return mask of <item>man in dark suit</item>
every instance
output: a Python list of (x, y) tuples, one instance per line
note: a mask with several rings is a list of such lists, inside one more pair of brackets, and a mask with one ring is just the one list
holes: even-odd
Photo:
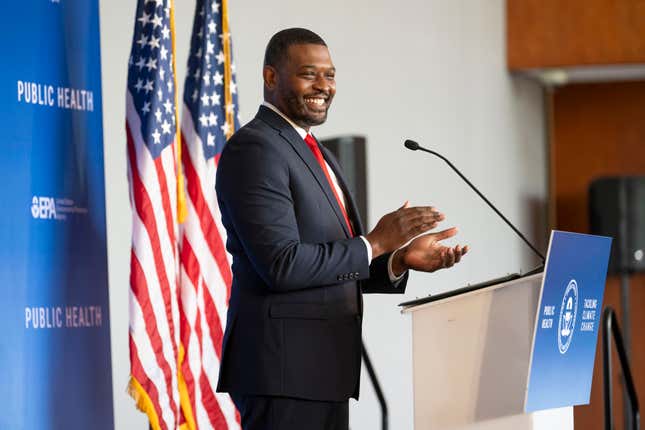
[(217, 193), (223, 221), (228, 237), (227, 248), (233, 257), (233, 282), (223, 349), (218, 390), (230, 393), (241, 414), (244, 430), (348, 430), (348, 397), (358, 398), (361, 354), (362, 293), (404, 293), (409, 269), (431, 271), (452, 266), (467, 251), (467, 247), (444, 247), (438, 242), (457, 233), (455, 228), (420, 236), (401, 249), (411, 239), (435, 227), (444, 216), (431, 207), (404, 207), (383, 217), (371, 232), (364, 234), (355, 206), (336, 161), (309, 133), (310, 127), (324, 122), (335, 91), (335, 70), (324, 41), (314, 33), (304, 29), (288, 29), (275, 34), (267, 46), (263, 72), (265, 102), (254, 119), (231, 137), (218, 164)]

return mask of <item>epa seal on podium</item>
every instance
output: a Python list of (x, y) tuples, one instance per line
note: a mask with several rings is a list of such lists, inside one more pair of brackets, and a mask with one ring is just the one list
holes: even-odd
[(578, 287), (575, 279), (571, 279), (568, 284), (563, 296), (559, 315), (558, 334), (558, 346), (560, 354), (565, 354), (567, 351), (571, 343), (575, 329), (576, 318), (578, 306)]

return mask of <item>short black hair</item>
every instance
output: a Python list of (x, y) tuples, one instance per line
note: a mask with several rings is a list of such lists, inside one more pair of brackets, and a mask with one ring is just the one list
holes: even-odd
[(293, 45), (304, 44), (313, 44), (327, 46), (324, 40), (317, 34), (307, 29), (301, 28), (289, 28), (280, 31), (273, 36), (268, 43), (265, 51), (264, 66), (278, 66), (282, 61), (286, 59), (288, 48)]

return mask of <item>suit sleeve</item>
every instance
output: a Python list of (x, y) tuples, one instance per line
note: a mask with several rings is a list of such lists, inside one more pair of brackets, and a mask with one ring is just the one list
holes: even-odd
[(361, 289), (363, 293), (397, 294), (404, 294), (409, 276), (409, 271), (406, 271), (402, 278), (394, 285), (390, 280), (389, 273), (387, 268), (389, 256), (393, 253), (386, 253), (372, 260), (370, 267), (370, 278), (362, 282)]
[(326, 243), (302, 243), (299, 236), (298, 227), (289, 185), (289, 169), (285, 160), (268, 144), (262, 144), (262, 136), (256, 136), (250, 139), (234, 139), (227, 145), (218, 167), (216, 184), (218, 199), (225, 227), (233, 230), (255, 270), (273, 291), (289, 291), (364, 279), (370, 276), (365, 245), (359, 237)]

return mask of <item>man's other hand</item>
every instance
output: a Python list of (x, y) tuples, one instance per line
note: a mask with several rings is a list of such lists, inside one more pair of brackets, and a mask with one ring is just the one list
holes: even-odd
[(461, 259), (469, 250), (468, 246), (445, 247), (439, 241), (455, 236), (458, 230), (454, 227), (436, 233), (426, 234), (415, 239), (408, 245), (397, 251), (392, 260), (392, 271), (397, 277), (409, 269), (426, 272), (433, 272), (440, 269), (451, 267), (460, 261)]
[(394, 251), (406, 243), (411, 239), (436, 227), (437, 224), (444, 219), (444, 215), (442, 214), (433, 207), (409, 207), (407, 200), (401, 208), (382, 217), (372, 231), (365, 236), (372, 248), (372, 258), (375, 258), (385, 253)]

